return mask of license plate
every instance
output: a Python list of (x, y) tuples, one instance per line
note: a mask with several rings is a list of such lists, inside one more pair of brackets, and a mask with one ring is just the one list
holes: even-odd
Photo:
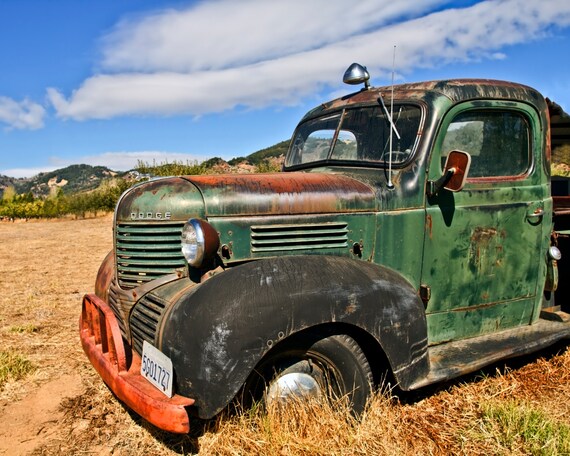
[(170, 358), (146, 341), (143, 341), (142, 359), (141, 366), (141, 375), (147, 379), (151, 383), (155, 386), (167, 396), (172, 398), (172, 390), (173, 368)]

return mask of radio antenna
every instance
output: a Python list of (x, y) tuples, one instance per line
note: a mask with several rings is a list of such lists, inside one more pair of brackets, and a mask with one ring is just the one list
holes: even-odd
[(390, 121), (391, 129), (390, 127), (389, 148), (389, 160), (388, 181), (387, 185), (389, 189), (394, 187), (392, 181), (392, 163), (393, 141), (393, 131), (395, 127), (393, 123), (393, 112), (394, 90), (394, 81), (395, 63), (396, 49), (396, 45), (394, 45), (393, 54), (392, 76), (391, 85), (391, 93), (390, 116)]

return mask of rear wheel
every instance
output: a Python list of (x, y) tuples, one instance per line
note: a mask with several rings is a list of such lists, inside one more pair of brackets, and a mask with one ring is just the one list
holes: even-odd
[(256, 400), (264, 398), (267, 404), (285, 403), (295, 398), (319, 398), (331, 395), (335, 397), (347, 397), (353, 409), (357, 414), (363, 411), (367, 400), (372, 391), (373, 377), (369, 362), (360, 347), (352, 337), (342, 334), (309, 340), (303, 344), (292, 344), (270, 356), (260, 364), (248, 380), (244, 388), (244, 393)]

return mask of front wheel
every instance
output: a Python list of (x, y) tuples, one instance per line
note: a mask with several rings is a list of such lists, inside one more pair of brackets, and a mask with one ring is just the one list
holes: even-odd
[(267, 404), (278, 403), (285, 403), (293, 398), (319, 398), (330, 395), (334, 397), (347, 397), (356, 414), (362, 413), (373, 388), (373, 377), (370, 365), (363, 351), (352, 337), (342, 334), (307, 341), (301, 344), (291, 344), (271, 355), (259, 365), (244, 386), (244, 393), (256, 400), (263, 398)]

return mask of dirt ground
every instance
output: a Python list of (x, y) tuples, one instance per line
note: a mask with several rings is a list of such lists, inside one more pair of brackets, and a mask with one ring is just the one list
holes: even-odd
[(86, 368), (86, 361), (80, 345), (77, 330), (81, 296), (92, 289), (99, 264), (112, 245), (111, 217), (77, 220), (38, 222), (0, 222), (0, 280), (1, 284), (0, 303), (0, 345), (2, 350), (11, 350), (31, 361), (35, 370), (23, 380), (8, 382), (0, 393), (0, 454), (15, 455), (29, 454), (53, 439), (70, 438), (62, 427), (64, 412), (61, 406), (63, 400), (80, 397), (94, 378)]
[[(187, 436), (172, 436), (160, 432), (123, 408), (105, 386), (88, 362), (82, 350), (78, 335), (78, 321), (82, 295), (93, 290), (97, 269), (112, 245), (112, 215), (102, 217), (78, 220), (0, 222), (0, 351), (14, 352), (30, 361), (35, 369), (21, 380), (10, 380), (0, 388), (0, 455), (151, 455), (193, 454), (200, 450), (200, 454), (253, 454), (248, 448), (257, 448), (255, 454), (313, 454), (304, 447), (296, 447), (273, 429), (265, 418), (257, 427), (240, 428), (238, 423), (229, 421), (212, 430), (196, 427), (197, 433)], [(373, 413), (340, 448), (321, 446), (317, 454), (394, 454), (390, 447), (399, 454), (470, 454), (479, 453), (528, 454), (528, 446), (516, 451), (493, 435), (481, 434), (489, 418), (480, 402), (495, 405), (514, 401), (541, 410), (565, 432), (570, 423), (570, 355), (564, 345), (560, 354), (554, 353), (511, 365), (497, 374), (492, 371), (477, 380), (462, 381), (407, 404)], [(373, 453), (362, 448), (379, 448), (379, 444), (390, 444)], [(331, 439), (335, 439), (345, 431), (335, 432)], [(367, 439), (357, 452), (356, 444)], [(329, 431), (333, 428), (323, 421)], [(293, 438), (300, 434), (296, 429)]]
[(112, 247), (112, 215), (74, 220), (0, 222), (0, 351), (11, 351), (32, 362), (34, 370), (19, 381), (9, 380), (0, 390), (0, 455), (16, 456), (21, 455), (83, 454), (100, 455), (162, 454), (167, 455), (197, 452), (197, 442), (194, 436), (172, 436), (161, 432), (126, 410), (105, 386), (84, 355), (78, 335), (78, 325), (82, 295), (93, 291), (96, 274), (100, 264)]

